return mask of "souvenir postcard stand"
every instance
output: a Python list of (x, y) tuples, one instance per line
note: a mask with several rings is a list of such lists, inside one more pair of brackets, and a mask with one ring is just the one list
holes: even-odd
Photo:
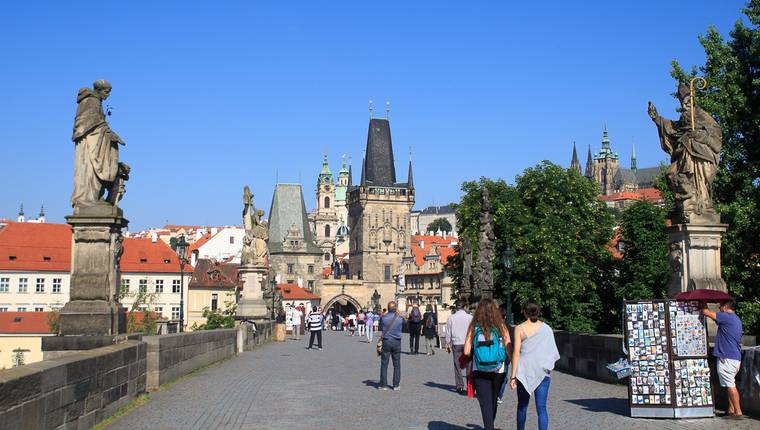
[(707, 356), (707, 335), (704, 317), (700, 315), (699, 303), (670, 300), (652, 300), (648, 301), (626, 301), (625, 306), (625, 336), (631, 370), (629, 381), (629, 400), (632, 417), (667, 418), (681, 418), (714, 417), (713, 395)]

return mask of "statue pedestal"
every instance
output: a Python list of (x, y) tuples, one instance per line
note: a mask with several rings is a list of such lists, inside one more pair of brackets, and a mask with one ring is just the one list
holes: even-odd
[(259, 266), (243, 265), (238, 270), (243, 281), (243, 288), (240, 300), (238, 304), (237, 311), (237, 316), (253, 319), (265, 319), (269, 317), (269, 312), (263, 293), (267, 277), (267, 268), (263, 266)]
[(126, 227), (128, 222), (122, 215), (122, 211), (118, 207), (105, 203), (84, 207), (76, 207), (74, 215), (66, 217), (67, 223), (72, 226), (73, 236), (71, 265), (70, 300), (62, 309), (60, 315), (60, 332), (64, 335), (111, 336), (126, 332), (126, 312), (119, 302), (118, 295), (120, 280), (119, 260), (122, 252), (122, 228)]
[(728, 226), (724, 224), (696, 224), (687, 223), (683, 224), (677, 224), (667, 228), (669, 248), (670, 278), (668, 286), (668, 294), (671, 298), (681, 292), (697, 289), (707, 289), (727, 291), (727, 287), (721, 276), (721, 262), (720, 258), (721, 238)]

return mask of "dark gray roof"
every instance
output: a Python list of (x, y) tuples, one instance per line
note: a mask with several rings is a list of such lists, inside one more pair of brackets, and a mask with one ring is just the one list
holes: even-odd
[(654, 182), (657, 176), (661, 175), (661, 171), (664, 167), (656, 166), (658, 167), (652, 167), (637, 169), (636, 174), (638, 182), (640, 188), (649, 188), (654, 186)]
[(283, 252), (283, 241), (287, 234), (289, 229), (294, 225), (299, 229), (306, 245), (306, 252), (309, 253), (321, 254), (321, 250), (315, 244), (313, 234), (309, 226), (301, 185), (299, 184), (277, 184), (274, 193), (269, 215), (269, 237), (268, 246), (270, 252)]
[(456, 212), (449, 204), (444, 206), (430, 206), (424, 209), (419, 213), (423, 214), (451, 214)]
[(636, 172), (630, 169), (623, 168), (619, 168), (613, 179), (614, 188), (621, 189), (623, 184), (638, 184)]
[(367, 142), (365, 159), (362, 174), (362, 185), (392, 186), (396, 185), (396, 176), (389, 122), (387, 119), (370, 119)]

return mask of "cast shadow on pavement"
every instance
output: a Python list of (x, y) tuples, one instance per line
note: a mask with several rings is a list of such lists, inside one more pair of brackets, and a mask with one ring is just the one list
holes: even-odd
[(456, 392), (456, 387), (453, 385), (437, 383), (435, 382), (430, 381), (423, 384), (426, 386), (434, 388), (437, 388), (452, 392)]
[(583, 407), (585, 410), (593, 412), (608, 412), (626, 417), (630, 416), (630, 407), (627, 399), (623, 398), (594, 398), (592, 399), (586, 399), (564, 400), (567, 402)]
[(432, 421), (428, 423), (427, 430), (483, 430), (482, 426), (472, 424), (468, 424), (465, 426), (455, 425), (440, 421)]
[(380, 386), (380, 382), (376, 380), (365, 380), (361, 382), (363, 383), (367, 386), (373, 388), (379, 388)]

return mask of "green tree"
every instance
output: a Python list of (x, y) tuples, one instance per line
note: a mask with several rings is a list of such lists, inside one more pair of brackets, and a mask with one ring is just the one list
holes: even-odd
[(738, 19), (727, 41), (712, 27), (708, 28), (707, 34), (699, 36), (699, 41), (705, 50), (706, 58), (705, 64), (698, 68), (694, 66), (688, 74), (674, 60), (672, 74), (676, 80), (683, 82), (700, 72), (708, 82), (708, 87), (698, 95), (697, 102), (715, 117), (723, 131), (723, 145), (719, 170), (713, 185), (713, 197), (723, 222), (730, 224), (722, 244), (722, 260), (723, 276), (728, 285), (729, 291), (738, 298), (738, 313), (742, 319), (746, 333), (760, 333), (760, 227), (760, 121), (760, 0), (751, 0), (743, 11), (747, 20)]
[(520, 203), (519, 212), (514, 215), (513, 247), (517, 255), (513, 268), (514, 290), (518, 303), (527, 299), (537, 300), (543, 308), (542, 312), (547, 321), (558, 329), (593, 332), (600, 328), (603, 290), (609, 288), (611, 254), (607, 248), (613, 232), (613, 220), (604, 203), (598, 199), (597, 185), (577, 173), (545, 161), (537, 166), (526, 170), (523, 175), (517, 178), (516, 190)]
[(430, 223), (427, 227), (427, 231), (438, 232), (436, 231), (447, 232), (452, 232), (453, 228), (450, 222), (445, 218), (437, 218)]
[(647, 201), (640, 201), (627, 208), (624, 212), (620, 228), (621, 242), (624, 246), (623, 251), (623, 258), (619, 263), (619, 277), (616, 290), (616, 298), (621, 305), (623, 300), (662, 298), (667, 296), (668, 269), (667, 256), (666, 214), (665, 210)]
[[(526, 170), (513, 187), (502, 180), (495, 181), (483, 178), (476, 182), (465, 182), (462, 187), (463, 195), (456, 207), (460, 238), (467, 235), (473, 243), (473, 252), (477, 254), (477, 238), (480, 189), (488, 187), (493, 208), (494, 230), (497, 239), (495, 255), (500, 256), (508, 243), (517, 253), (513, 263), (512, 284), (515, 315), (519, 315), (519, 304), (526, 299), (536, 299), (543, 307), (543, 317), (556, 328), (578, 331), (596, 331), (605, 325), (602, 317), (603, 299), (611, 288), (611, 255), (607, 248), (612, 235), (613, 220), (604, 203), (597, 198), (598, 190), (595, 184), (575, 172), (544, 161), (537, 166)], [(503, 300), (505, 295), (505, 279), (501, 261), (499, 257), (493, 262), (496, 279), (497, 297)], [(461, 271), (461, 261), (455, 260), (452, 275), (458, 281)]]

